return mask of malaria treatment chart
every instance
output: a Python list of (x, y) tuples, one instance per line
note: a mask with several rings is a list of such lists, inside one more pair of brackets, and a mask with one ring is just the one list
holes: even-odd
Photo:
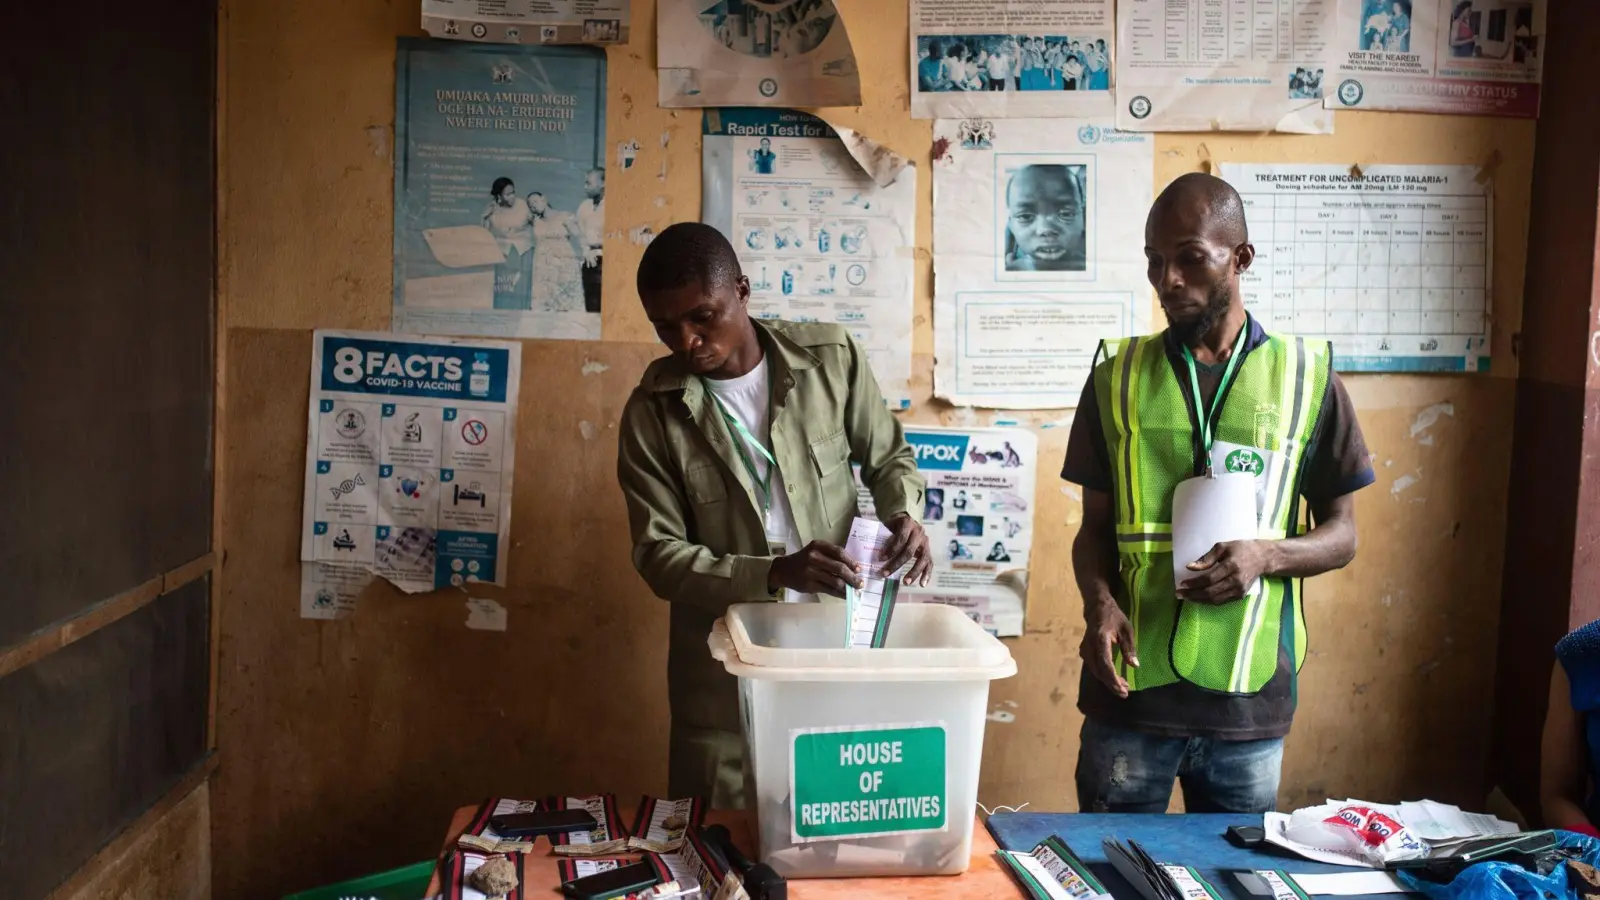
[(1222, 164), (1221, 175), (1242, 195), (1255, 259), (1240, 281), (1247, 309), (1269, 330), (1331, 341), (1339, 371), (1485, 371), (1488, 365), (1492, 233), (1492, 185), (1473, 166), (1379, 165), (1353, 170), (1351, 166)]
[[(513, 473), (520, 345), (516, 343), (339, 331), (316, 331), (311, 380), (301, 557), (324, 574), (371, 572), (412, 593), (471, 582), (504, 583)], [(302, 608), (315, 616), (345, 602), (326, 576)]]

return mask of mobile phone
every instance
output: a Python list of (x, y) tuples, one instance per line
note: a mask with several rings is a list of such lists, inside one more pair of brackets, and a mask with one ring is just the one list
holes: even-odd
[(563, 885), (562, 891), (576, 900), (606, 900), (642, 891), (659, 883), (660, 879), (654, 867), (646, 862), (639, 862), (574, 880)]
[(503, 837), (519, 837), (592, 830), (598, 827), (598, 823), (588, 811), (581, 809), (542, 811), (491, 816), (489, 823), (495, 832)]

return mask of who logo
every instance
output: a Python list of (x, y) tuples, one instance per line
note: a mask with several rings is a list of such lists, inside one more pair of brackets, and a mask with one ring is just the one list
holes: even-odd
[(1226, 472), (1248, 474), (1252, 476), (1259, 476), (1265, 473), (1265, 461), (1259, 453), (1248, 449), (1237, 449), (1228, 454), (1224, 460), (1224, 468)]

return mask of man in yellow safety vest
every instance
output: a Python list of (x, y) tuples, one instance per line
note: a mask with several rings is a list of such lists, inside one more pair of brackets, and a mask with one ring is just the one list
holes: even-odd
[[(1164, 189), (1147, 218), (1145, 255), (1169, 328), (1159, 334), (1106, 342), (1077, 412), (1061, 477), (1083, 487), (1083, 524), (1073, 546), (1073, 565), (1086, 610), (1079, 708), (1086, 716), (1076, 774), (1080, 807), (1086, 811), (1165, 812), (1176, 778), (1190, 812), (1260, 812), (1275, 807), (1283, 748), (1296, 704), (1295, 680), (1307, 647), (1300, 580), (1345, 566), (1356, 551), (1353, 493), (1375, 480), (1355, 411), (1333, 367), (1328, 342), (1266, 331), (1244, 308), (1239, 279), (1254, 259), (1240, 195), (1222, 179), (1193, 172)], [(1223, 516), (1212, 510), (1231, 507), (1241, 513), (1246, 535), (1211, 542)], [(1313, 526), (1301, 533), (1300, 498), (1309, 505)], [(1174, 543), (1195, 549), (1190, 559), (1174, 561)]]

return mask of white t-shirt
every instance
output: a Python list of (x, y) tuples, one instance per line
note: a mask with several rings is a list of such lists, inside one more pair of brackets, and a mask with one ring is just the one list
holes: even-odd
[[(761, 362), (747, 374), (732, 379), (718, 380), (707, 378), (704, 382), (724, 410), (736, 418), (771, 454), (770, 420), (770, 388), (768, 362), (764, 355)], [(771, 503), (766, 515), (765, 527), (769, 543), (783, 545), (786, 554), (797, 552), (801, 547), (781, 470), (771, 472), (770, 490)], [(771, 465), (734, 428), (728, 428), (736, 444), (735, 455), (742, 449), (753, 466), (758, 480), (766, 478)], [(814, 595), (787, 591), (786, 598), (790, 603), (814, 600)], [(755, 486), (758, 502), (761, 495), (759, 486)]]
[(987, 65), (987, 74), (991, 79), (1004, 80), (1011, 72), (1010, 62), (1005, 55), (997, 53), (989, 58)]

